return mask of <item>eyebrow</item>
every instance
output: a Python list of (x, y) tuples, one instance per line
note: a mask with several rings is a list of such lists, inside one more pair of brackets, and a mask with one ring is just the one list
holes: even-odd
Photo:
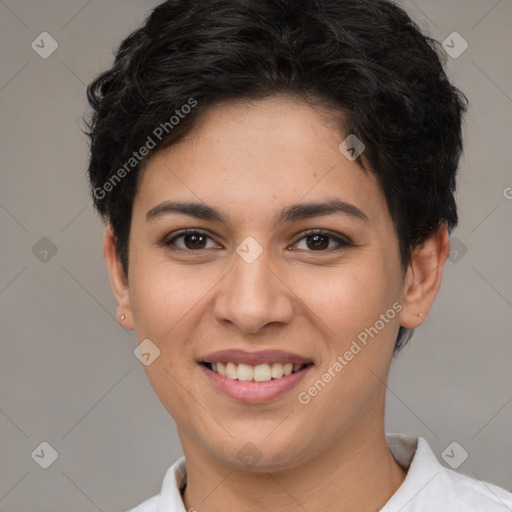
[[(314, 202), (294, 204), (284, 208), (277, 217), (277, 224), (287, 223), (319, 216), (338, 214), (342, 214), (357, 219), (365, 221), (369, 220), (366, 214), (360, 209), (354, 205), (345, 201), (338, 199), (333, 199), (321, 202)], [(228, 223), (228, 216), (220, 210), (204, 204), (196, 202), (165, 201), (150, 209), (146, 214), (146, 220), (151, 221), (169, 214), (183, 214), (203, 220), (216, 221), (223, 223)]]

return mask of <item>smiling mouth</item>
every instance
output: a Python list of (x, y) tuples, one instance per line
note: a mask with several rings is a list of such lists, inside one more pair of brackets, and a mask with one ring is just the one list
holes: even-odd
[(306, 364), (280, 363), (280, 362), (251, 365), (226, 361), (228, 362), (202, 362), (201, 364), (205, 366), (210, 370), (230, 380), (249, 382), (266, 382), (279, 379), (302, 371), (306, 368), (312, 366), (312, 363)]

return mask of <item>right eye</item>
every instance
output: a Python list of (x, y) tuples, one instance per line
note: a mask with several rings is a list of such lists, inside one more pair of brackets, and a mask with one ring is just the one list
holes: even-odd
[[(189, 229), (178, 233), (165, 241), (165, 245), (171, 248), (175, 247), (184, 251), (195, 251), (212, 248), (214, 247), (207, 247), (208, 240), (214, 241), (209, 235), (201, 231)], [(175, 243), (178, 239), (183, 241), (182, 245)]]

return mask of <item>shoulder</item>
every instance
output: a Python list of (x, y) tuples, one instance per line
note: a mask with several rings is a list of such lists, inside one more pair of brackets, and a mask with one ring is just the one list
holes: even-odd
[(446, 468), (442, 468), (441, 481), (446, 499), (458, 504), (459, 508), (453, 510), (467, 511), (490, 512), (506, 512), (512, 510), (512, 494), (506, 490), (493, 484), (479, 480)]
[(186, 462), (184, 457), (180, 457), (166, 472), (162, 484), (160, 493), (146, 500), (127, 512), (185, 512), (180, 490), (184, 485), (186, 481)]
[(425, 439), (399, 434), (388, 434), (387, 438), (390, 449), (395, 459), (407, 472), (406, 479), (380, 512), (429, 512), (433, 510), (448, 510), (452, 512), (512, 512), (512, 494), (504, 489), (484, 481), (481, 481), (442, 466)]

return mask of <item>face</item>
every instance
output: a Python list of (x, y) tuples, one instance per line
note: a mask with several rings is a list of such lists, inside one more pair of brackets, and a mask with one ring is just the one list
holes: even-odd
[(375, 178), (343, 155), (338, 146), (345, 138), (340, 120), (334, 113), (291, 98), (279, 96), (251, 103), (238, 101), (218, 105), (205, 112), (192, 132), (180, 143), (162, 151), (149, 161), (141, 175), (134, 204), (129, 249), (129, 271), (126, 297), (121, 302), (140, 341), (149, 339), (161, 352), (145, 369), (152, 387), (176, 423), (185, 452), (201, 452), (203, 456), (242, 467), (245, 455), (257, 457), (260, 470), (295, 465), (312, 459), (339, 441), (361, 439), (383, 419), (385, 383), (400, 322), (407, 307), (403, 307), (405, 289), (397, 238), (384, 196)]

